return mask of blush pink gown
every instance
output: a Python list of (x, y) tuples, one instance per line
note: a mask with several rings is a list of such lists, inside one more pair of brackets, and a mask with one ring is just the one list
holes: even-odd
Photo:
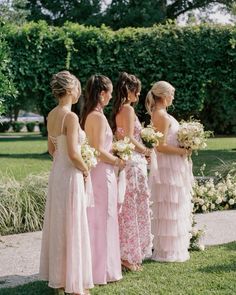
[[(131, 264), (141, 264), (143, 259), (146, 258), (151, 257), (152, 253), (151, 215), (151, 211), (149, 207), (150, 203), (150, 191), (148, 186), (147, 169), (147, 162), (144, 155), (135, 151), (134, 151), (130, 160), (127, 161), (125, 169), (126, 175), (126, 190), (123, 204), (122, 204), (119, 215), (120, 242), (121, 252), (121, 259), (127, 261)], [(140, 135), (142, 128), (138, 119), (136, 116), (134, 128), (134, 137), (138, 142), (142, 143)], [(123, 135), (123, 128), (117, 128), (117, 132)]]
[[(54, 137), (50, 137), (56, 147), (52, 167), (49, 178), (48, 192), (46, 206), (43, 230), (40, 265), (40, 278), (48, 281), (51, 288), (64, 288), (66, 293), (77, 293), (84, 294), (84, 288), (88, 289), (93, 287), (91, 254), (87, 216), (86, 199), (83, 176), (81, 171), (75, 168), (68, 156), (67, 147), (66, 136), (62, 134), (60, 136)], [(79, 133), (79, 138), (78, 149), (85, 138), (85, 134), (80, 128)]]
[[(94, 284), (107, 284), (107, 282), (117, 281), (122, 278), (120, 255), (119, 234), (117, 208), (117, 181), (114, 170), (114, 166), (100, 161), (96, 167), (92, 169), (91, 174), (95, 204), (94, 208), (88, 208), (88, 217), (90, 237), (92, 253), (92, 258), (93, 280)], [(109, 152), (112, 148), (113, 135), (110, 127), (107, 121), (104, 149)]]
[[(192, 212), (191, 197), (193, 179), (191, 162), (189, 162), (187, 158), (179, 155), (156, 152), (157, 164), (157, 169), (155, 173), (151, 172), (153, 178), (151, 182), (152, 195), (153, 207), (152, 205), (153, 215), (152, 230), (154, 237), (154, 251), (151, 259), (158, 261), (173, 262), (175, 261), (182, 262), (189, 259), (189, 254), (188, 250), (190, 239), (189, 231), (191, 230), (191, 210)], [(174, 117), (169, 115), (171, 123), (167, 137), (167, 144), (178, 147), (177, 135), (179, 124)]]

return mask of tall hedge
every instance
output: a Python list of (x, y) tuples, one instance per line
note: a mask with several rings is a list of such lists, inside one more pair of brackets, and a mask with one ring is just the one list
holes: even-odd
[(145, 96), (151, 85), (158, 80), (166, 80), (172, 83), (176, 89), (176, 95), (174, 106), (171, 110), (178, 119), (187, 118), (192, 115), (202, 120), (207, 128), (221, 134), (236, 133), (236, 126), (235, 113), (236, 107), (236, 28), (232, 26), (208, 25), (180, 27), (174, 24), (156, 26), (144, 29), (127, 28), (115, 32), (106, 27), (97, 28), (68, 23), (60, 28), (50, 27), (44, 22), (37, 23), (29, 23), (21, 27), (5, 27), (5, 32), (11, 52), (13, 62), (12, 67), (14, 74), (14, 81), (19, 92), (19, 99), (35, 102), (42, 114), (46, 115), (54, 102), (50, 94), (49, 83), (52, 74), (67, 67), (79, 77), (83, 86), (90, 75), (96, 73), (102, 73), (109, 76), (115, 82), (120, 71), (125, 71), (137, 75), (142, 81), (142, 89), (141, 102), (139, 108), (143, 121), (145, 116), (143, 105)]

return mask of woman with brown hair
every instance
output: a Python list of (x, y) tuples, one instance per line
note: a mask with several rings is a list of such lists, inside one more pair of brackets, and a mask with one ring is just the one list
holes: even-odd
[(141, 86), (140, 80), (133, 75), (128, 74), (124, 72), (120, 74), (116, 88), (116, 94), (113, 106), (112, 121), (113, 131), (118, 140), (128, 136), (131, 142), (135, 145), (135, 150), (132, 155), (130, 160), (127, 161), (125, 169), (126, 175), (126, 190), (123, 203), (119, 214), (120, 241), (121, 253), (121, 262), (124, 267), (132, 271), (140, 270), (143, 259), (151, 256), (152, 242), (149, 202), (150, 195), (147, 180), (147, 161), (145, 157), (150, 157), (151, 150), (145, 147), (142, 142), (140, 135), (142, 128), (133, 106), (138, 100), (140, 94)]
[(93, 187), (95, 208), (88, 208), (88, 217), (92, 254), (93, 280), (95, 284), (106, 284), (109, 282), (120, 280), (122, 277), (120, 261), (119, 232), (118, 226), (117, 203), (117, 182), (114, 170), (115, 166), (119, 167), (120, 169), (124, 168), (125, 162), (111, 153), (112, 147), (113, 135), (107, 120), (103, 112), (104, 107), (110, 102), (113, 87), (111, 82), (108, 77), (101, 75), (92, 75), (87, 82), (84, 108), (82, 114), (81, 126), (85, 131), (90, 145), (100, 152), (100, 160), (96, 167), (91, 170), (91, 176)]

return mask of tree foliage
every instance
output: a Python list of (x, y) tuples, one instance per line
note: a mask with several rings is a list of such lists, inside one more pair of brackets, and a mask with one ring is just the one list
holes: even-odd
[(28, 20), (38, 21), (39, 20), (43, 20), (47, 21), (47, 23), (55, 25), (63, 25), (67, 21), (82, 23), (89, 23), (89, 21), (94, 15), (98, 14), (101, 10), (101, 1), (99, 0), (39, 0), (32, 0), (27, 3), (26, 8), (30, 10), (30, 15), (28, 16)]
[(235, 2), (235, 0), (193, 0), (189, 1), (181, 0), (112, 0), (109, 5), (105, 5), (103, 0), (32, 0), (27, 2), (26, 8), (30, 13), (27, 19), (35, 21), (44, 20), (49, 24), (54, 25), (63, 25), (66, 21), (77, 22), (77, 23), (98, 26), (104, 24), (114, 29), (124, 28), (128, 26), (137, 27), (148, 27), (158, 23), (164, 23), (169, 19), (175, 20), (179, 16), (187, 12), (197, 9), (201, 9), (209, 7), (211, 5), (220, 4), (224, 7), (230, 10)]
[(27, 1), (28, 0), (2, 0), (0, 4), (0, 21), (3, 22), (8, 22), (17, 24), (21, 24), (25, 22), (26, 20), (26, 18), (29, 13), (29, 12), (26, 7)]

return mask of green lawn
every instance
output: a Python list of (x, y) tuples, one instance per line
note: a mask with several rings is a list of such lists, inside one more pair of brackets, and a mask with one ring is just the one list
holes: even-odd
[[(41, 137), (39, 134), (31, 133), (8, 133), (6, 138), (0, 138), (0, 162), (1, 160), (0, 170), (3, 174), (12, 175), (17, 179), (21, 179), (31, 173), (36, 174), (43, 172), (48, 171), (52, 162), (46, 153), (47, 147), (46, 139)], [(222, 138), (212, 138), (208, 140), (208, 148), (199, 152), (198, 156), (193, 155), (194, 171), (195, 176), (199, 174), (199, 170), (203, 163), (206, 163), (206, 174), (209, 174), (210, 170), (220, 164), (220, 159), (224, 161), (236, 161), (236, 137), (224, 137)], [(19, 136), (23, 136), (20, 138), (14, 138), (10, 135)]]
[[(124, 278), (119, 282), (106, 285), (108, 286), (97, 287), (92, 290), (92, 295), (173, 295), (231, 295), (236, 294), (236, 243), (230, 243), (224, 245), (207, 248), (204, 252), (192, 252), (190, 261), (183, 263), (160, 263), (148, 261), (144, 263), (143, 271), (139, 273), (124, 273)], [(53, 290), (48, 288), (44, 282), (36, 282), (15, 288), (0, 289), (0, 295), (47, 295), (54, 294)]]
[[(25, 178), (29, 174), (39, 174), (37, 173), (48, 171), (50, 167), (51, 163), (50, 157), (47, 153), (47, 140), (40, 135), (30, 134), (20, 134), (22, 137), (18, 138), (14, 138), (10, 136), (6, 138), (0, 138), (0, 162), (1, 160), (0, 171), (5, 175), (13, 176), (17, 179)], [(17, 136), (19, 136), (18, 132)]]

